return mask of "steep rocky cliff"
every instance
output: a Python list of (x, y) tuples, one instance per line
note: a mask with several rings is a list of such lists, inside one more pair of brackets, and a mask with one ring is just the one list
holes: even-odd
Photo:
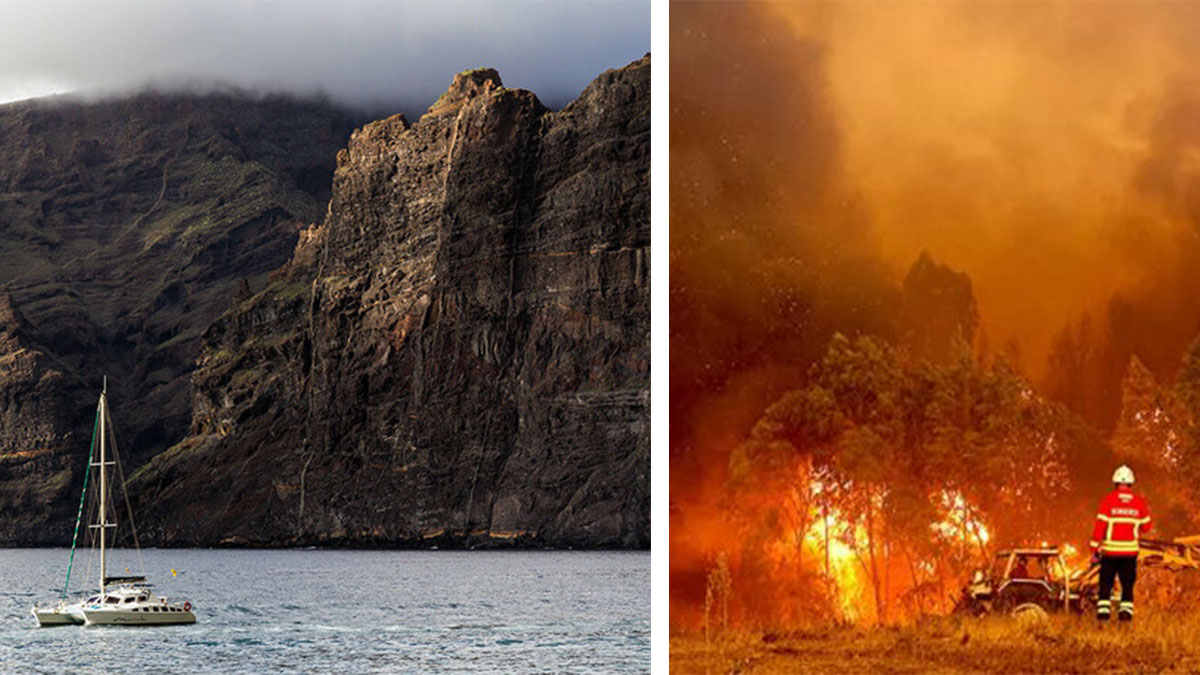
[(76, 431), (85, 425), (88, 411), (71, 406), (74, 381), (30, 340), (30, 328), (6, 291), (0, 288), (0, 431), (0, 512), (7, 516), (0, 520), (0, 540), (30, 543), (51, 543), (62, 539), (63, 524), (71, 517), (69, 502), (61, 498), (70, 492), (74, 476), (79, 475), (83, 460), (75, 461), (71, 452), (87, 440)]
[(108, 374), (113, 401), (120, 402), (120, 430), (126, 463), (135, 467), (186, 435), (191, 417), (190, 375), (201, 347), (200, 333), (227, 308), (242, 285), (262, 287), (269, 272), (288, 260), (301, 227), (325, 213), (336, 156), (353, 127), (353, 119), (326, 103), (230, 93), (194, 95), (145, 93), (117, 100), (90, 101), (59, 97), (0, 106), (0, 455), (0, 544), (69, 542), (101, 377)]
[(203, 333), (204, 351), (194, 375), (195, 396), (190, 436), (137, 472), (134, 482), (144, 539), (160, 544), (534, 545), (640, 547), (649, 546), (649, 58), (603, 74), (563, 111), (551, 112), (529, 91), (506, 89), (492, 69), (459, 73), (447, 93), (414, 125), (399, 115), (363, 126), (339, 155), (325, 221), (301, 234), (292, 257), (260, 291), (238, 302)]

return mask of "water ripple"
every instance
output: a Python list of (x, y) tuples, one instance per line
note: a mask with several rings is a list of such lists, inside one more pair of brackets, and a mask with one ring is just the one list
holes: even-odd
[[(200, 622), (196, 625), (153, 628), (93, 627), (37, 628), (28, 610), (34, 599), (46, 606), (58, 598), (67, 555), (65, 550), (0, 549), (0, 578), (6, 581), (0, 596), (0, 672), (99, 672), (103, 669), (82, 664), (117, 664), (126, 671), (185, 670), (201, 672), (260, 672), (281, 670), (311, 672), (643, 672), (649, 668), (649, 555), (645, 553), (527, 552), (152, 550), (143, 551), (147, 572), (160, 594), (191, 600)], [(121, 570), (137, 561), (133, 552), (117, 550), (113, 566)], [(77, 552), (76, 570), (86, 569)]]

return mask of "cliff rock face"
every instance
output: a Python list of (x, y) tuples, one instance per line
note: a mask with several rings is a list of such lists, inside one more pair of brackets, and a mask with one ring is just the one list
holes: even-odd
[(29, 339), (29, 327), (5, 290), (0, 287), (0, 431), (0, 513), (7, 514), (0, 522), (0, 540), (42, 544), (58, 541), (69, 515), (69, 496), (79, 488), (71, 483), (85, 459), (72, 460), (71, 453), (81, 441), (73, 430), (80, 428), (88, 412), (71, 406), (71, 381)]
[(354, 122), (325, 103), (231, 93), (199, 95), (145, 93), (120, 99), (93, 102), (61, 97), (0, 105), (0, 301), (0, 508), (7, 515), (0, 527), (0, 544), (69, 542), (101, 378), (107, 374), (118, 416), (122, 455), (130, 469), (177, 442), (189, 430), (192, 398), (190, 379), (201, 345), (200, 336), (244, 286), (263, 288), (268, 273), (288, 260), (301, 227), (325, 213), (337, 149), (344, 146)]
[(650, 56), (603, 74), (563, 111), (550, 112), (530, 92), (505, 89), (494, 70), (461, 72), (445, 95), (414, 125), (397, 115), (357, 130), (339, 156), (325, 222), (302, 233), (291, 260), (274, 273), (266, 289), (240, 301), (203, 333), (204, 351), (196, 371), (191, 435), (138, 472), (134, 480), (144, 539), (163, 544), (533, 545), (639, 547), (649, 546), (649, 107)]

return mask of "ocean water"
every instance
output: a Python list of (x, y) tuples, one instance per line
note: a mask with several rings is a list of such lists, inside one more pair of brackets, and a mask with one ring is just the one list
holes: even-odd
[[(64, 549), (0, 549), (0, 671), (69, 672), (348, 672), (645, 672), (650, 663), (650, 554), (643, 552), (221, 550), (143, 550), (146, 575), (159, 595), (192, 602), (198, 624), (160, 627), (39, 627), (29, 611), (34, 601), (50, 606), (61, 592), (69, 552)], [(71, 588), (96, 587), (88, 571), (87, 551), (77, 552)], [(134, 551), (117, 551), (108, 574), (138, 573)]]

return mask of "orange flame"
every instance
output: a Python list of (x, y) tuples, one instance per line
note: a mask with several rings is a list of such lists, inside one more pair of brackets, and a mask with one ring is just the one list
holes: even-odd
[[(812, 552), (813, 558), (821, 561), (832, 596), (837, 599), (839, 612), (844, 620), (854, 622), (861, 618), (861, 608), (868, 606), (869, 582), (855, 552), (843, 539), (850, 529), (840, 518), (836, 510), (831, 509), (822, 517), (818, 509), (814, 509), (814, 524), (805, 536), (805, 546)], [(854, 532), (854, 539), (860, 549), (866, 546), (866, 534), (860, 525)], [(828, 561), (824, 560), (828, 546)]]
[(959, 491), (943, 490), (941, 494), (941, 506), (945, 514), (944, 518), (932, 526), (935, 532), (950, 540), (961, 539), (973, 537), (979, 545), (986, 545), (991, 537), (988, 528), (976, 517), (977, 510), (966, 501)]

